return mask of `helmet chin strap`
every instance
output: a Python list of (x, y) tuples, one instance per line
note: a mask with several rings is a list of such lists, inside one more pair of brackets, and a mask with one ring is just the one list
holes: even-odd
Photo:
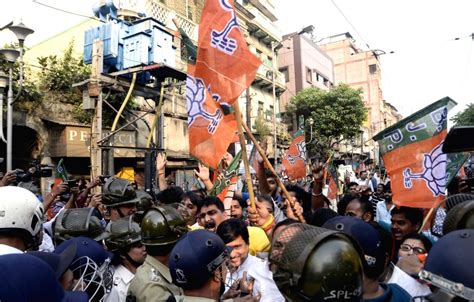
[(124, 255), (126, 259), (130, 262), (130, 264), (136, 268), (138, 268), (141, 264), (142, 266), (143, 262), (139, 262), (132, 259), (128, 254), (129, 253), (125, 253)]
[(127, 216), (125, 215), (124, 215), (120, 208), (121, 207), (117, 207), (116, 209), (120, 217), (121, 218), (123, 218)]

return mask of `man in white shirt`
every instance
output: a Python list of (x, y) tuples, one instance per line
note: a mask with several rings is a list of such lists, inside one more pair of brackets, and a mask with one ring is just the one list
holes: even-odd
[(27, 250), (37, 250), (41, 242), (42, 227), (42, 223), (44, 212), (42, 204), (33, 193), (23, 188), (12, 186), (0, 187), (0, 255), (16, 253), (21, 253)]
[(269, 269), (268, 262), (260, 259), (249, 254), (249, 234), (245, 223), (237, 219), (228, 219), (219, 225), (216, 232), (221, 238), (229, 249), (231, 249), (230, 256), (230, 263), (232, 267), (226, 277), (226, 292), (235, 281), (244, 277), (246, 271), (246, 277), (249, 282), (253, 282), (252, 296), (255, 297), (261, 295), (260, 302), (271, 301), (285, 301), (284, 297), (282, 296), (273, 280), (272, 272)]
[(363, 170), (364, 171), (360, 171), (360, 173), (359, 177), (355, 182), (360, 186), (369, 186), (369, 182), (368, 175), (367, 171)]

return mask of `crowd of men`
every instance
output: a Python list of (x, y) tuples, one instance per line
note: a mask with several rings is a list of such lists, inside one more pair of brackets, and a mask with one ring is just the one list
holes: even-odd
[[(287, 182), (283, 184), (258, 161), (255, 203), (251, 204), (248, 191), (236, 191), (229, 205), (209, 193), (213, 185), (210, 171), (202, 165), (195, 173), (206, 188), (187, 191), (167, 183), (164, 156), (157, 157), (156, 178), (159, 192), (151, 194), (137, 188), (127, 180), (116, 177), (98, 178), (91, 181), (66, 181), (53, 187), (51, 192), (42, 198), (17, 183), (15, 173), (11, 171), (6, 173), (0, 184), (0, 301), (248, 301), (474, 301), (474, 261), (471, 253), (474, 249), (474, 195), (451, 189), (445, 203), (435, 210), (427, 227), (421, 229), (427, 211), (418, 208), (396, 207), (392, 201), (390, 182), (369, 171), (360, 171), (357, 178), (346, 177), (342, 183), (343, 193), (337, 202), (328, 200), (322, 192), (325, 185), (323, 164), (315, 165), (305, 184)], [(285, 198), (282, 185), (288, 192), (292, 200)], [(464, 190), (462, 179), (458, 187)]]

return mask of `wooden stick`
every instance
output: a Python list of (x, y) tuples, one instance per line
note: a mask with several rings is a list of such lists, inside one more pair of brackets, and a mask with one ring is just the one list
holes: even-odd
[(427, 214), (423, 221), (423, 222), (418, 232), (419, 233), (421, 233), (426, 225), (430, 219), (433, 213), (434, 213), (435, 207), (434, 208), (433, 206)]
[(238, 101), (236, 101), (233, 105), (234, 110), (237, 122), (239, 137), (241, 148), (242, 156), (244, 163), (246, 179), (248, 190), (251, 208), (254, 209), (256, 208), (255, 202), (255, 198), (252, 181), (248, 156), (247, 157), (246, 143), (243, 132), (242, 126), (243, 124), (239, 106)]
[(266, 156), (265, 152), (261, 147), (257, 141), (248, 127), (244, 124), (242, 124), (242, 125), (250, 138), (254, 144), (257, 150), (262, 157), (266, 165), (270, 170), (275, 177), (276, 180), (278, 185), (282, 191), (284, 196), (288, 200), (293, 211), (297, 217), (300, 222), (305, 223), (307, 223), (306, 222), (302, 214), (296, 214), (295, 204), (292, 197), (289, 194), (284, 185), (280, 180), (276, 172)]

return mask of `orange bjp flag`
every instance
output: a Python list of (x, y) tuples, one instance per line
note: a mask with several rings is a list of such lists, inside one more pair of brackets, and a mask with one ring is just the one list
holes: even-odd
[(212, 168), (216, 169), (230, 144), (234, 141), (237, 130), (237, 126), (234, 114), (230, 112), (230, 107), (242, 93), (253, 82), (258, 67), (261, 63), (248, 49), (246, 42), (241, 33), (234, 7), (234, 0), (207, 0), (204, 6), (199, 27), (199, 36), (196, 62), (195, 66), (188, 64), (187, 90), (186, 94), (188, 113), (188, 125), (190, 153), (206, 165)]
[(398, 206), (403, 206), (423, 208), (430, 208), (435, 207), (445, 199), (447, 181), (449, 177), (447, 173), (448, 156), (442, 152), (443, 143), (447, 133), (447, 124), (448, 112), (456, 103), (450, 98), (446, 97), (424, 108), (378, 134), (374, 138), (379, 144), (387, 172), (390, 177), (394, 203)]
[(246, 88), (250, 86), (254, 79), (258, 68), (261, 64), (260, 60), (251, 53), (241, 32), (234, 6), (234, 0), (207, 0), (203, 9), (199, 31), (198, 51), (195, 70), (195, 76), (203, 79), (207, 86), (212, 92), (212, 97), (219, 102), (230, 105), (233, 104)]
[(288, 176), (291, 180), (295, 180), (299, 178), (304, 178), (306, 175), (306, 163), (307, 155), (305, 143), (305, 138), (304, 133), (301, 129), (296, 132), (294, 140), (292, 142), (288, 151), (283, 158), (282, 162)]

